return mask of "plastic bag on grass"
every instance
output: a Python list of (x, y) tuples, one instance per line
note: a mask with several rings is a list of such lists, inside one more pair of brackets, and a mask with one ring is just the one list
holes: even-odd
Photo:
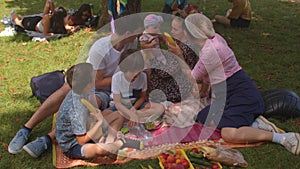
[(248, 164), (245, 160), (241, 152), (237, 151), (239, 150), (225, 148), (219, 145), (217, 145), (216, 150), (206, 154), (206, 157), (210, 160), (219, 162), (225, 165), (230, 166), (247, 167), (248, 165)]

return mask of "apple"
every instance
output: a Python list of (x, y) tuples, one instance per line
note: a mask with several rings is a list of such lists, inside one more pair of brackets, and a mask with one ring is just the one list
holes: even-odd
[(199, 150), (196, 148), (192, 148), (190, 151), (195, 153), (198, 154), (199, 154)]
[(173, 155), (169, 155), (167, 158), (167, 162), (170, 163), (174, 163), (175, 161), (175, 157)]
[(189, 168), (189, 163), (186, 159), (182, 159), (181, 162), (181, 163), (184, 167), (185, 169)]
[(163, 159), (167, 159), (167, 158), (169, 155), (165, 153), (162, 153), (160, 154)]
[(220, 168), (219, 165), (215, 164), (212, 166), (212, 169), (219, 169)]

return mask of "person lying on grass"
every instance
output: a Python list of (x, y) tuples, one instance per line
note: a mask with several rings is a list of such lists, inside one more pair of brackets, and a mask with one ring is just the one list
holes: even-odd
[(69, 29), (68, 31), (66, 26), (68, 18), (67, 11), (62, 7), (57, 7), (55, 8), (53, 3), (48, 0), (46, 0), (45, 6), (44, 8), (43, 15), (41, 16), (36, 15), (30, 16), (21, 16), (13, 12), (12, 10), (11, 15), (12, 22), (26, 30), (39, 32), (44, 34), (42, 35), (47, 36), (51, 36), (54, 34), (63, 34), (72, 33), (74, 30)]
[[(89, 91), (93, 88), (94, 84), (95, 72), (91, 64), (87, 63), (81, 63), (76, 65), (72, 71), (68, 71), (67, 77), (67, 81), (72, 89), (67, 95), (59, 109), (56, 121), (56, 129), (55, 133), (57, 141), (62, 151), (66, 156), (70, 158), (81, 159), (86, 159), (93, 158), (97, 156), (101, 156), (108, 155), (111, 153), (116, 153), (120, 148), (125, 147), (129, 147), (139, 149), (143, 149), (143, 142), (141, 141), (128, 139), (126, 138), (118, 139), (111, 143), (106, 144), (100, 143), (95, 143), (97, 134), (101, 131), (101, 127), (103, 123), (103, 117), (101, 112), (99, 108), (97, 113), (93, 112), (89, 112), (87, 108), (82, 104), (80, 100), (81, 98), (88, 99)], [(89, 123), (89, 117), (95, 118), (97, 120), (93, 126)], [(89, 129), (90, 125), (92, 127)]]

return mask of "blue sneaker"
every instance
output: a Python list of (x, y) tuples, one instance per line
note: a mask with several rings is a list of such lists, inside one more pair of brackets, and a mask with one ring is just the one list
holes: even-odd
[(30, 131), (29, 131), (24, 128), (21, 129), (17, 132), (15, 136), (9, 144), (8, 149), (9, 153), (14, 154), (16, 154), (22, 151), (22, 149), (25, 143), (27, 142)]
[(23, 148), (28, 154), (35, 158), (37, 158), (43, 153), (50, 147), (50, 142), (45, 139), (47, 139), (44, 135), (43, 137), (39, 137), (35, 140), (25, 145)]

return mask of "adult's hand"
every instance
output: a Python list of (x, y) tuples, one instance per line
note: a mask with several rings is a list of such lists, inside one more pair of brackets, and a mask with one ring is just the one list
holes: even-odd
[(166, 40), (166, 44), (168, 48), (168, 51), (174, 54), (174, 55), (181, 56), (183, 55), (183, 53), (179, 46), (175, 43), (175, 46), (171, 44), (167, 41)]

